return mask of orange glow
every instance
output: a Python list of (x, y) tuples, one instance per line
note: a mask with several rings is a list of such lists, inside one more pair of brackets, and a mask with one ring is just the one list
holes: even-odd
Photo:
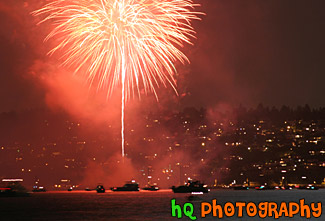
[(122, 113), (121, 117), (122, 155), (124, 157), (124, 117), (125, 101), (137, 94), (140, 98), (140, 88), (144, 87), (145, 94), (152, 91), (158, 101), (156, 89), (161, 84), (165, 86), (170, 85), (177, 94), (175, 76), (176, 69), (174, 64), (177, 60), (184, 64), (188, 59), (179, 48), (183, 47), (183, 42), (191, 44), (190, 38), (194, 37), (195, 32), (191, 25), (191, 20), (199, 19), (198, 15), (203, 13), (191, 11), (199, 4), (194, 4), (192, 0), (77, 0), (53, 0), (42, 8), (33, 12), (33, 16), (44, 16), (39, 24), (48, 21), (52, 21), (54, 27), (44, 41), (55, 38), (58, 42), (54, 48), (49, 51), (50, 55), (60, 50), (63, 50), (62, 64), (75, 67), (75, 73), (85, 72), (87, 81), (99, 89), (107, 90), (107, 96), (111, 95), (113, 91), (118, 85), (122, 85)]
[(99, 88), (106, 88), (109, 95), (117, 85), (125, 83), (125, 100), (136, 93), (140, 95), (139, 87), (142, 83), (145, 92), (152, 92), (157, 96), (155, 89), (161, 83), (166, 87), (169, 83), (175, 90), (175, 81), (174, 77), (175, 71), (174, 62), (179, 61), (183, 63), (189, 59), (180, 51), (179, 47), (183, 47), (183, 42), (190, 43), (190, 39), (195, 33), (191, 25), (191, 20), (198, 19), (198, 12), (190, 11), (198, 5), (189, 0), (80, 0), (76, 1), (68, 0), (52, 0), (50, 3), (32, 13), (36, 16), (45, 16), (40, 23), (52, 20), (54, 27), (45, 40), (56, 38), (60, 41), (48, 54), (63, 50), (62, 65), (76, 66), (76, 72), (83, 68), (87, 68), (87, 78), (90, 84), (95, 84)]

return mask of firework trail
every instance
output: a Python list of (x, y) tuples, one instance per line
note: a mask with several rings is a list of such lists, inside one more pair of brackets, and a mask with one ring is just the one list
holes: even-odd
[(202, 13), (192, 11), (199, 4), (194, 4), (192, 0), (50, 0), (49, 4), (31, 13), (35, 16), (41, 16), (40, 24), (48, 21), (52, 21), (53, 28), (44, 41), (55, 38), (56, 46), (49, 51), (50, 55), (59, 50), (63, 51), (61, 59), (63, 65), (74, 67), (76, 72), (84, 72), (89, 83), (107, 91), (108, 97), (118, 85), (122, 86), (122, 115), (121, 119), (122, 127), (121, 131), (122, 139), (122, 156), (124, 156), (124, 110), (127, 99), (136, 95), (140, 96), (140, 88), (144, 89), (145, 94), (152, 92), (158, 100), (156, 89), (161, 84), (165, 86), (169, 85), (176, 91), (176, 82), (174, 76), (176, 72), (174, 63), (178, 61), (182, 63), (189, 62), (187, 58), (179, 48), (183, 48), (183, 43), (191, 44), (191, 40), (195, 33), (191, 24), (192, 20), (199, 19), (198, 15)]

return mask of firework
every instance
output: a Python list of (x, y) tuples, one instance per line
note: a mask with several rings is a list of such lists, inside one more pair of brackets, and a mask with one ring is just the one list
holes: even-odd
[(140, 88), (144, 89), (145, 94), (153, 92), (158, 100), (156, 89), (161, 84), (165, 86), (169, 85), (176, 91), (176, 84), (174, 76), (176, 72), (174, 64), (178, 61), (182, 63), (189, 62), (187, 58), (180, 49), (184, 43), (190, 44), (195, 32), (192, 27), (191, 21), (198, 18), (199, 13), (192, 10), (199, 4), (194, 4), (192, 0), (52, 0), (47, 5), (31, 13), (36, 16), (42, 16), (40, 23), (52, 21), (53, 28), (45, 40), (55, 38), (56, 44), (54, 48), (49, 51), (50, 55), (62, 49), (62, 64), (75, 67), (76, 73), (82, 72), (86, 73), (87, 81), (98, 88), (107, 90), (108, 97), (117, 86), (122, 86), (122, 153), (124, 157), (124, 110), (126, 100), (135, 95), (140, 95)]

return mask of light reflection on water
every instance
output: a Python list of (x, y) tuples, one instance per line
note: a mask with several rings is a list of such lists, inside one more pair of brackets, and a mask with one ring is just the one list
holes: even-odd
[[(142, 191), (140, 192), (108, 192), (104, 194), (98, 194), (92, 191), (90, 192), (83, 191), (63, 192), (34, 193), (31, 197), (13, 198), (0, 198), (0, 208), (1, 220), (15, 220), (19, 219), (36, 220), (156, 220), (177, 219), (171, 217), (171, 211), (170, 200), (175, 198), (177, 204), (182, 204), (187, 203), (189, 194), (175, 194), (169, 190), (162, 190), (157, 192)], [(279, 203), (292, 201), (297, 202), (301, 199), (305, 199), (308, 204), (312, 202), (322, 202), (324, 205), (325, 193), (325, 189), (315, 191), (305, 190), (269, 190), (261, 191), (251, 190), (245, 191), (223, 190), (215, 190), (203, 195), (197, 195), (193, 203), (195, 210), (195, 214), (199, 219), (200, 205), (202, 201), (210, 202), (214, 199), (217, 199), (219, 205), (228, 202), (253, 202), (257, 203), (267, 201), (273, 201)], [(257, 217), (252, 219), (246, 216), (241, 219), (237, 218), (227, 218), (224, 220), (261, 220)], [(279, 220), (306, 220), (296, 216), (292, 219), (284, 218)], [(218, 219), (211, 216), (206, 218), (207, 220), (214, 219)], [(318, 219), (323, 220), (324, 215)], [(272, 219), (263, 219), (266, 220), (274, 220)]]

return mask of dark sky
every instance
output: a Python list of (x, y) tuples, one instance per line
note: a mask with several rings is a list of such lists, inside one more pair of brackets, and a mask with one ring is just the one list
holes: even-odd
[(201, 105), (209, 104), (220, 101), (235, 103), (241, 103), (255, 106), (259, 102), (269, 105), (280, 105), (285, 104), (293, 106), (308, 103), (314, 106), (325, 106), (323, 95), (325, 91), (324, 82), (325, 78), (324, 74), (325, 68), (324, 56), (325, 48), (325, 1), (289, 0), (202, 0), (203, 10), (208, 14), (201, 23), (196, 24), (198, 35), (195, 54), (191, 55), (192, 65), (192, 72), (188, 78), (189, 88), (193, 95), (190, 100)]
[[(255, 106), (262, 101), (266, 105), (288, 105), (292, 106), (303, 105), (307, 103), (314, 107), (325, 106), (325, 89), (324, 85), (325, 79), (325, 52), (325, 0), (317, 0), (196, 0), (203, 5), (199, 10), (206, 13), (202, 21), (194, 23), (197, 33), (197, 40), (194, 40), (195, 46), (186, 46), (184, 50), (191, 60), (191, 64), (184, 67), (179, 68), (179, 91), (188, 93), (181, 101), (183, 106), (212, 106), (222, 103), (237, 105), (241, 103), (247, 106)], [(6, 111), (45, 106), (47, 90), (46, 86), (41, 84), (39, 79), (47, 73), (46, 66), (35, 69), (35, 64), (50, 62), (45, 55), (48, 48), (42, 41), (48, 27), (36, 27), (36, 20), (28, 13), (38, 7), (41, 3), (35, 0), (19, 1), (10, 1), (0, 0), (0, 111)]]

